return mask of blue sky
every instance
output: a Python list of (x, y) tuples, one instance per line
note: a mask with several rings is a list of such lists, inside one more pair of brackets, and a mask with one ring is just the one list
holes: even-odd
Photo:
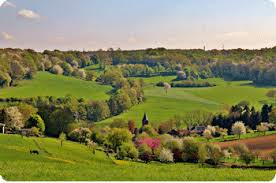
[(72, 50), (70, 49), (87, 50), (96, 50), (101, 48), (105, 49), (109, 48), (136, 49), (155, 47), (178, 48), (203, 48), (204, 44), (209, 49), (220, 49), (224, 44), (226, 48), (252, 48), (271, 47), (276, 45), (276, 0), (7, 0), (0, 8), (0, 48), (9, 47), (30, 48), (38, 50), (51, 49)]

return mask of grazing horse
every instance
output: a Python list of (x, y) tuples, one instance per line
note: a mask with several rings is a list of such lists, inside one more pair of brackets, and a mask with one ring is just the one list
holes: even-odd
[(30, 154), (34, 154), (39, 155), (39, 151), (37, 150), (30, 150)]

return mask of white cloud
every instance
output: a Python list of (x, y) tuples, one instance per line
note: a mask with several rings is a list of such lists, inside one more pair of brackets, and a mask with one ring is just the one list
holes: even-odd
[(14, 39), (14, 37), (10, 34), (6, 32), (2, 32), (1, 35), (2, 39), (9, 41)]
[[(4, 2), (2, 2), (2, 5), (0, 5), (1, 7), (11, 7), (11, 8), (16, 8), (16, 5), (8, 1), (4, 1)], [(0, 0), (1, 1), (1, 0)], [(1, 2), (0, 3), (1, 3)]]
[(276, 7), (276, 0), (269, 0), (272, 4)]
[(31, 10), (25, 9), (23, 9), (19, 11), (18, 14), (20, 16), (27, 19), (40, 19), (40, 15)]

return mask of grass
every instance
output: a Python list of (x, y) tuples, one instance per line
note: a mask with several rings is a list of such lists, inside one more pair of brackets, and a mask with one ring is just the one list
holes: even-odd
[(252, 82), (248, 81), (239, 81), (227, 82), (221, 79), (215, 78), (206, 80), (212, 83), (214, 83), (218, 86), (205, 88), (173, 88), (169, 90), (167, 95), (163, 88), (155, 86), (155, 84), (161, 81), (169, 82), (176, 78), (172, 76), (157, 76), (159, 77), (143, 78), (146, 84), (144, 91), (147, 99), (144, 103), (134, 107), (122, 114), (113, 118), (107, 119), (98, 125), (104, 125), (110, 123), (115, 118), (122, 118), (128, 120), (130, 119), (135, 120), (138, 125), (140, 125), (144, 112), (148, 112), (149, 119), (151, 124), (157, 124), (171, 118), (176, 115), (184, 115), (188, 111), (193, 111), (202, 110), (209, 111), (214, 113), (222, 111), (227, 107), (238, 103), (244, 99), (259, 110), (264, 102), (269, 102), (269, 100), (266, 96), (267, 91), (272, 88), (266, 87), (257, 87), (252, 85)]
[(0, 89), (0, 97), (5, 98), (12, 97), (23, 98), (41, 96), (51, 96), (62, 97), (67, 95), (71, 95), (80, 98), (99, 100), (104, 100), (109, 98), (108, 92), (113, 89), (111, 88), (113, 87), (101, 85), (95, 82), (87, 81), (82, 80), (71, 77), (61, 76), (51, 74), (47, 72), (40, 72), (35, 75), (34, 80), (27, 80), (21, 81), (17, 87), (12, 87), (8, 88)]
[[(5, 179), (11, 181), (73, 181), (85, 181), (89, 180), (108, 181), (122, 181), (126, 180), (131, 181), (157, 181), (155, 180), (163, 181), (215, 181), (268, 181), (273, 179), (276, 171), (269, 171), (248, 169), (210, 168), (202, 168), (195, 164), (178, 163), (176, 164), (162, 164), (157, 162), (153, 162), (148, 164), (134, 162), (118, 161), (114, 162), (106, 157), (104, 153), (97, 151), (95, 155), (86, 147), (77, 143), (69, 142), (65, 142), (63, 147), (60, 147), (60, 143), (58, 140), (49, 138), (28, 138), (15, 135), (0, 135), (0, 174)], [(39, 149), (41, 155), (29, 155), (29, 149)]]

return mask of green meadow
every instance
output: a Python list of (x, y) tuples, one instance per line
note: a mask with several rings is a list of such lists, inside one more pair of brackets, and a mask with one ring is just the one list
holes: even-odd
[[(182, 115), (189, 111), (203, 110), (215, 113), (221, 111), (227, 107), (238, 103), (241, 101), (248, 101), (252, 105), (259, 109), (264, 102), (270, 102), (266, 94), (272, 88), (268, 87), (260, 87), (252, 85), (252, 81), (233, 81), (229, 82), (216, 78), (205, 80), (211, 83), (215, 83), (216, 87), (198, 88), (172, 88), (166, 93), (163, 87), (154, 86), (160, 81), (171, 82), (175, 77), (171, 76), (159, 77), (143, 78), (146, 84), (144, 91), (146, 98), (145, 102), (132, 108), (121, 115), (106, 120), (99, 124), (100, 125), (110, 123), (115, 118), (131, 119), (136, 121), (139, 125), (144, 112), (148, 113), (149, 118), (151, 123), (158, 123), (171, 118), (176, 115)], [(135, 79), (141, 79), (140, 77)]]
[[(151, 181), (203, 181), (268, 181), (273, 179), (276, 171), (258, 170), (248, 169), (244, 170), (240, 169), (216, 168), (201, 167), (197, 164), (178, 163), (176, 164), (164, 164), (153, 162), (146, 164), (137, 162), (117, 161), (106, 157), (103, 152), (97, 151), (95, 155), (86, 146), (71, 142), (64, 142), (63, 147), (60, 146), (60, 142), (56, 139), (48, 138), (28, 138), (15, 135), (0, 135), (0, 142), (1, 146), (0, 151), (0, 174), (5, 180), (12, 181), (59, 181), (85, 181), (89, 180), (108, 181), (125, 181), (123, 180)], [(32, 149), (39, 149), (40, 155), (32, 155), (28, 152)]]
[(12, 97), (23, 98), (39, 96), (49, 96), (62, 97), (67, 95), (71, 95), (80, 98), (99, 100), (105, 99), (109, 99), (109, 95), (107, 94), (112, 88), (111, 86), (107, 86), (101, 85), (95, 82), (87, 81), (82, 80), (71, 77), (62, 76), (51, 74), (47, 72), (38, 72), (34, 77), (34, 79), (21, 81), (17, 87), (12, 87), (0, 89), (0, 97), (5, 98)]

